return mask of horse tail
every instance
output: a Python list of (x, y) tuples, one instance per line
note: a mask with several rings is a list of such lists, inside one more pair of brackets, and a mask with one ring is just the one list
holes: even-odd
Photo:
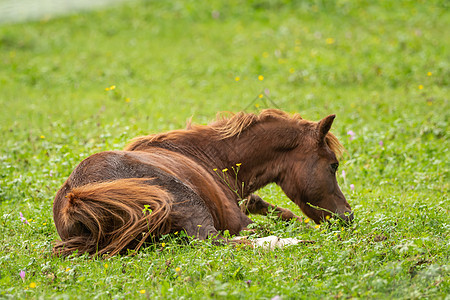
[(160, 187), (151, 184), (151, 179), (121, 179), (113, 181), (94, 183), (74, 188), (65, 195), (61, 194), (55, 201), (63, 201), (58, 211), (54, 212), (55, 221), (61, 241), (56, 242), (52, 252), (57, 255), (68, 255), (78, 250), (79, 254), (87, 252), (92, 255), (105, 255), (112, 256), (119, 253), (123, 250), (133, 248), (137, 251), (149, 237), (153, 238), (169, 232), (171, 226), (172, 196)]

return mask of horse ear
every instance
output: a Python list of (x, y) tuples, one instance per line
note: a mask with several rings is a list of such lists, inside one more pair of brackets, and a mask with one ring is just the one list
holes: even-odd
[(323, 140), (330, 129), (334, 120), (336, 116), (335, 114), (332, 114), (319, 121), (318, 126), (319, 136), (319, 140)]

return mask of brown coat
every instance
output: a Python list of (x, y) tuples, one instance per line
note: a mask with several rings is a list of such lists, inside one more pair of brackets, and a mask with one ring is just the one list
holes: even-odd
[[(267, 213), (268, 204), (252, 193), (271, 182), (277, 183), (285, 192), (309, 217), (318, 222), (331, 213), (336, 213), (344, 219), (351, 210), (337, 184), (334, 172), (337, 165), (336, 155), (340, 155), (343, 149), (338, 140), (329, 132), (334, 116), (330, 116), (317, 123), (304, 120), (298, 115), (291, 116), (278, 110), (265, 110), (258, 115), (241, 113), (206, 126), (194, 125), (185, 130), (176, 130), (165, 133), (136, 138), (122, 151), (112, 151), (97, 153), (87, 158), (78, 165), (56, 195), (53, 208), (55, 224), (62, 241), (55, 246), (55, 253), (66, 254), (74, 251), (113, 255), (130, 248), (138, 249), (147, 241), (169, 232), (182, 230), (201, 239), (211, 236), (218, 236), (218, 231), (227, 230), (234, 236), (252, 222), (245, 213)], [(299, 218), (286, 209), (278, 208), (281, 218)], [(147, 212), (145, 206), (152, 210)]]

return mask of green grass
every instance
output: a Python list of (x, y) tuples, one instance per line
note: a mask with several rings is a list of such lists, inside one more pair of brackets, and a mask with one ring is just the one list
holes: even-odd
[[(431, 298), (449, 299), (450, 292), (449, 133), (450, 40), (446, 37), (450, 23), (449, 7), (447, 1), (289, 1), (285, 0), (245, 1), (213, 1), (203, 4), (193, 1), (138, 1), (99, 11), (34, 22), (0, 26), (0, 199), (1, 203), (0, 298), (85, 298), (116, 299), (231, 298), (270, 299), (278, 295), (283, 299), (314, 298)], [(52, 242), (58, 238), (52, 219), (52, 201), (55, 193), (76, 165), (88, 155), (104, 150), (121, 149), (132, 137), (183, 127), (190, 116), (196, 123), (207, 123), (220, 111), (255, 111), (268, 106), (267, 94), (283, 110), (301, 113), (305, 119), (317, 120), (331, 113), (338, 114), (332, 129), (348, 150), (342, 161), (338, 181), (357, 215), (354, 224), (346, 229), (333, 224), (316, 229), (256, 216), (258, 236), (275, 235), (313, 240), (317, 243), (267, 251), (214, 246), (207, 242), (184, 242), (174, 235), (132, 257), (115, 257), (109, 260), (91, 259), (84, 256), (65, 259), (51, 256)], [(266, 200), (302, 214), (274, 184), (259, 191)], [(355, 140), (349, 140), (348, 130), (356, 132)], [(20, 211), (30, 224), (24, 224), (19, 217)], [(26, 274), (23, 281), (18, 274), (22, 269)], [(105, 91), (114, 84), (115, 90)]]

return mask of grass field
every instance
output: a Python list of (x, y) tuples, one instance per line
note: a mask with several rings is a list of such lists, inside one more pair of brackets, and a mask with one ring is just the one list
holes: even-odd
[[(137, 1), (93, 12), (33, 22), (0, 25), (0, 223), (0, 298), (61, 299), (175, 299), (234, 298), (257, 299), (371, 298), (384, 299), (450, 299), (450, 238), (449, 161), (450, 11), (448, 1), (326, 1), (314, 0), (210, 1), (206, 5), (192, 0)], [(185, 243), (175, 234), (133, 257), (123, 256), (105, 260), (82, 256), (65, 259), (51, 256), (52, 242), (58, 238), (52, 219), (53, 196), (75, 166), (88, 155), (105, 150), (121, 149), (135, 136), (184, 127), (190, 116), (196, 124), (212, 121), (218, 111), (256, 111), (275, 105), (288, 112), (300, 112), (305, 119), (318, 120), (331, 113), (338, 114), (332, 130), (348, 149), (341, 162), (338, 180), (357, 217), (351, 227), (343, 227), (333, 224), (312, 228), (296, 223), (286, 224), (273, 218), (255, 217), (257, 236), (276, 235), (317, 241), (312, 245), (298, 245), (272, 251), (215, 246), (208, 242)], [(259, 191), (263, 198), (301, 214), (298, 208), (273, 184)]]

